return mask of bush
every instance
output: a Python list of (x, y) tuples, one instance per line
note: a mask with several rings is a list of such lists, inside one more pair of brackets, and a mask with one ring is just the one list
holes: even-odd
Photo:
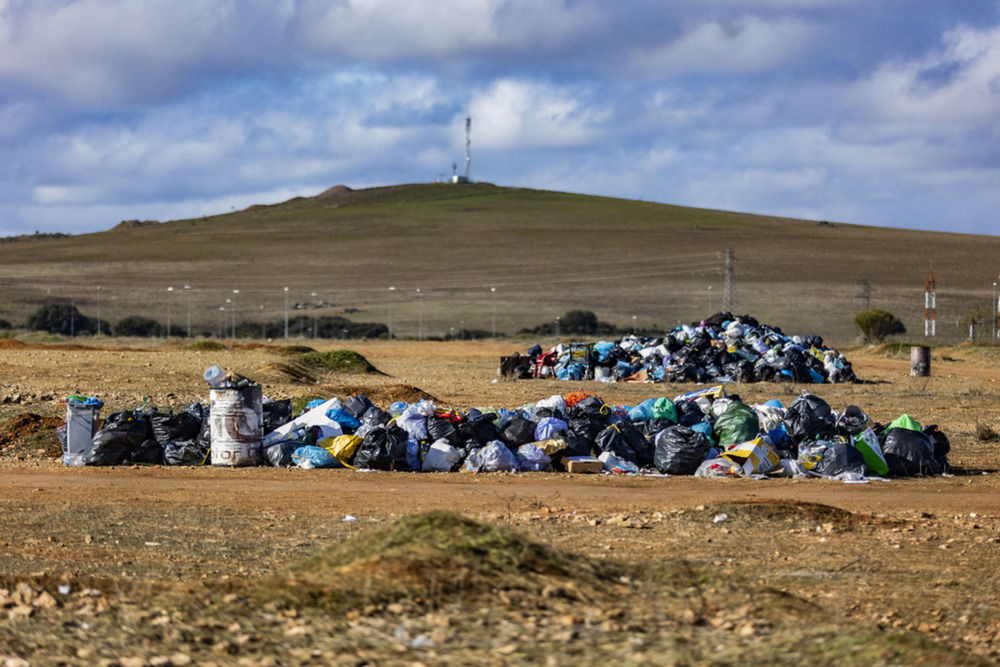
[(309, 352), (298, 356), (299, 362), (315, 367), (336, 372), (357, 374), (374, 373), (380, 373), (370, 364), (365, 357), (356, 352), (349, 350), (336, 350), (325, 352)]
[(893, 314), (881, 309), (873, 309), (859, 312), (855, 317), (855, 323), (865, 342), (878, 344), (883, 342), (888, 336), (905, 333), (906, 329), (902, 322)]
[(126, 337), (157, 337), (165, 335), (165, 328), (155, 320), (140, 316), (129, 316), (119, 321), (116, 325), (114, 331), (115, 335)]
[[(599, 321), (593, 312), (582, 310), (572, 310), (567, 312), (560, 318), (559, 329), (560, 335), (607, 336), (613, 336), (625, 332), (611, 324)], [(532, 328), (522, 329), (519, 333), (523, 334), (546, 335), (553, 335), (557, 332), (555, 322), (547, 322)]]
[[(27, 329), (35, 331), (43, 331), (55, 334), (70, 335), (92, 335), (96, 333), (96, 322), (90, 318), (81, 314), (75, 306), (70, 304), (52, 304), (41, 307), (27, 319)], [(101, 321), (101, 333), (110, 334), (110, 327), (106, 321)]]

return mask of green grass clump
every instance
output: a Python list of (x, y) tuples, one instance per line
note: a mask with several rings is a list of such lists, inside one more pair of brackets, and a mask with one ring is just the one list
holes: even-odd
[(218, 351), (227, 349), (227, 346), (217, 341), (209, 340), (203, 340), (201, 341), (196, 341), (188, 344), (187, 348), (192, 350), (201, 351)]
[(302, 364), (316, 368), (339, 373), (356, 374), (370, 374), (379, 372), (362, 354), (349, 350), (336, 350), (325, 352), (310, 352), (296, 356), (295, 360)]

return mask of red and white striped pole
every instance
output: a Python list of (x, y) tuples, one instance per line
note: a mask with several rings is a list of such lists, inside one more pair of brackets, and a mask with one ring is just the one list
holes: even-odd
[(929, 269), (925, 284), (925, 336), (936, 336), (936, 283), (933, 271)]

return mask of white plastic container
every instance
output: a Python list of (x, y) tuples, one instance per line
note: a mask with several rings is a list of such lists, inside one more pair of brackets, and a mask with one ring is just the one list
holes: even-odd
[(262, 386), (255, 385), (244, 389), (227, 388), (210, 390), (210, 408), (211, 462), (213, 466), (235, 467), (260, 465), (261, 459), (261, 445), (263, 437), (262, 410)]
[(225, 378), (225, 373), (218, 365), (213, 365), (204, 371), (203, 377), (210, 387), (216, 388), (220, 388)]

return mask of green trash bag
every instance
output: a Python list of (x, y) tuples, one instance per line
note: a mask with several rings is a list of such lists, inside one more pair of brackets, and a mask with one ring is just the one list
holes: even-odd
[(907, 414), (903, 414), (891, 422), (886, 429), (886, 431), (892, 428), (901, 428), (909, 430), (922, 432), (923, 429), (921, 425), (913, 419)]
[(733, 401), (723, 414), (716, 419), (714, 426), (714, 432), (719, 446), (725, 448), (755, 439), (759, 433), (759, 420), (755, 411), (749, 406), (739, 401)]
[(678, 423), (679, 419), (676, 407), (670, 399), (665, 397), (660, 397), (654, 404), (652, 408), (652, 412), (655, 419), (662, 420), (668, 420), (674, 424)]

